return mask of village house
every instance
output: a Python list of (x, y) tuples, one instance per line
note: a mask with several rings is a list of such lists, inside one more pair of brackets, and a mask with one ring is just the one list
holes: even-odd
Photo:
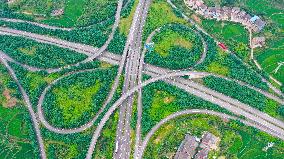
[(218, 7), (220, 6), (214, 7), (207, 7), (202, 0), (185, 0), (185, 4), (191, 9), (196, 11), (195, 12), (203, 16), (208, 19), (225, 20), (229, 20), (233, 22), (240, 23), (246, 27), (247, 28), (255, 32), (259, 32), (260, 31), (264, 28), (265, 24), (266, 23), (257, 16), (252, 17), (244, 11), (243, 11), (238, 7), (232, 7), (234, 8), (226, 7)]
[(203, 134), (202, 139), (200, 144), (200, 148), (204, 148), (215, 149), (215, 151), (218, 147), (218, 143), (219, 145), (220, 138), (216, 137), (216, 136), (208, 132), (207, 132)]
[(62, 8), (60, 9), (56, 9), (52, 11), (51, 16), (60, 16), (64, 14), (64, 9)]
[(174, 159), (185, 159), (192, 158), (196, 152), (196, 148), (198, 147), (198, 142), (197, 142), (195, 137), (188, 134), (186, 134), (185, 138), (178, 149), (178, 150), (175, 155)]
[[(10, 4), (14, 2), (16, 1), (14, 0), (8, 0), (6, 1), (9, 5)], [(5, 2), (5, 1), (4, 0), (4, 2)]]
[(253, 30), (256, 32), (257, 32), (261, 31), (264, 27), (266, 23), (262, 20), (261, 19), (257, 19), (254, 24), (254, 27), (255, 25), (257, 29)]
[(202, 135), (202, 137), (201, 142), (199, 146), (199, 148), (201, 148), (201, 150), (199, 150), (195, 156), (195, 159), (207, 159), (209, 151), (212, 149), (215, 150), (218, 148), (218, 145), (220, 141), (220, 138), (219, 138), (208, 132), (207, 132)]
[(211, 151), (207, 148), (203, 149), (199, 151), (198, 152), (195, 156), (195, 158), (193, 159), (207, 159), (208, 157), (209, 151)]
[(252, 39), (252, 48), (261, 47), (263, 47), (265, 44), (265, 37), (256, 37)]

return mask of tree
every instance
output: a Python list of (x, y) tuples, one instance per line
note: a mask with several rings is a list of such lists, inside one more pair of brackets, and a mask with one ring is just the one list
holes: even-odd
[(278, 111), (279, 115), (282, 115), (280, 116), (284, 117), (284, 105), (283, 105), (279, 107)]

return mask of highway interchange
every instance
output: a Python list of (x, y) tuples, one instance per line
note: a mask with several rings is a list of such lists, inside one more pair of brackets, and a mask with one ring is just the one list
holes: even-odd
[[(0, 34), (16, 36), (20, 36), (41, 42), (73, 50), (88, 56), (85, 60), (79, 63), (61, 68), (42, 69), (23, 64), (17, 61), (0, 51), (0, 59), (18, 85), (29, 110), (36, 133), (42, 158), (46, 158), (43, 140), (41, 134), (39, 127), (40, 122), (49, 130), (57, 133), (66, 134), (81, 132), (91, 127), (111, 100), (118, 86), (120, 78), (124, 71), (124, 81), (123, 94), (108, 110), (98, 124), (92, 138), (86, 157), (88, 159), (92, 158), (93, 152), (98, 138), (105, 124), (116, 109), (120, 108), (116, 137), (116, 147), (113, 154), (114, 158), (130, 158), (131, 149), (130, 128), (130, 121), (132, 112), (133, 100), (136, 92), (138, 96), (137, 109), (137, 120), (135, 140), (135, 150), (134, 154), (135, 158), (142, 158), (144, 150), (150, 138), (157, 129), (163, 124), (169, 120), (181, 115), (196, 113), (209, 114), (232, 119), (237, 119), (246, 124), (252, 126), (284, 140), (284, 124), (283, 122), (249, 106), (223, 94), (212, 90), (190, 79), (197, 78), (201, 78), (212, 75), (226, 79), (236, 81), (239, 85), (244, 85), (259, 92), (267, 97), (276, 101), (284, 105), (283, 95), (277, 89), (273, 88), (276, 95), (267, 92), (240, 81), (204, 72), (197, 72), (190, 69), (186, 70), (170, 70), (143, 63), (146, 51), (142, 44), (142, 36), (143, 28), (151, 1), (140, 0), (135, 13), (124, 50), (122, 55), (116, 55), (106, 51), (106, 49), (113, 37), (115, 31), (118, 27), (123, 1), (119, 0), (114, 25), (107, 41), (101, 48), (95, 48), (84, 44), (74, 43), (50, 37), (8, 28), (0, 27)], [(43, 92), (40, 97), (37, 107), (37, 114), (33, 110), (28, 96), (18, 80), (13, 69), (8, 65), (7, 61), (16, 63), (31, 71), (39, 71), (44, 70), (50, 73), (60, 71), (71, 66), (77, 66), (81, 63), (85, 63), (95, 59), (104, 61), (114, 65), (119, 65), (117, 76), (108, 97), (99, 111), (96, 116), (87, 123), (78, 128), (70, 129), (57, 128), (52, 126), (45, 119), (42, 104), (46, 93), (56, 82), (69, 75), (82, 72), (95, 71), (95, 69), (85, 70), (69, 73), (52, 82)], [(206, 110), (186, 110), (172, 114), (157, 124), (149, 133), (143, 141), (140, 135), (141, 128), (142, 106), (142, 88), (149, 84), (161, 80), (184, 90), (187, 92), (226, 109), (239, 116), (243, 116), (246, 120), (230, 116), (224, 114)], [(149, 75), (153, 78), (142, 82), (142, 73)], [(204, 53), (197, 64), (201, 63), (206, 56), (206, 44), (204, 44)], [(150, 42), (155, 33), (159, 32), (159, 27), (147, 38), (147, 42)], [(189, 79), (180, 78), (182, 76), (189, 76)]]

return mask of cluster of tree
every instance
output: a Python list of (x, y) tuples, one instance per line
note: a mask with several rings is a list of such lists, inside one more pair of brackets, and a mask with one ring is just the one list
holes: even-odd
[(230, 77), (231, 77), (238, 80), (243, 81), (247, 83), (257, 87), (261, 89), (267, 90), (269, 89), (268, 85), (264, 82), (262, 80), (261, 76), (256, 73), (252, 68), (250, 68), (244, 64), (241, 60), (237, 58), (233, 55), (229, 55), (222, 63), (230, 68)]
[(6, 53), (17, 61), (22, 63), (25, 64), (37, 67), (44, 68), (56, 68), (61, 67), (65, 65), (76, 63), (85, 59), (87, 55), (77, 53), (74, 51), (47, 44), (44, 44), (36, 42), (35, 41), (20, 37), (8, 36), (1, 36), (0, 41), (0, 47), (2, 51)]
[[(38, 100), (38, 99), (41, 93), (47, 85), (47, 84), (43, 79), (39, 79), (39, 78), (34, 79), (35, 76), (29, 76), (28, 74), (29, 72), (25, 69), (18, 65), (14, 63), (9, 63), (9, 65), (13, 68), (20, 83), (23, 87), (27, 93), (29, 97), (33, 107), (36, 111), (36, 107)], [(46, 72), (43, 71), (35, 73), (39, 76), (47, 76), (47, 72)], [(37, 86), (36, 88), (31, 88), (32, 83), (33, 83), (36, 82)]]
[(35, 156), (32, 157), (35, 158), (40, 158), (40, 154), (39, 145), (36, 135), (32, 120), (31, 119), (30, 114), (26, 112), (24, 114), (24, 120), (26, 125), (28, 129), (28, 133), (30, 138), (29, 138), (31, 146), (33, 147), (33, 149), (29, 151), (32, 151)]
[(28, 20), (34, 20), (30, 17), (26, 16), (22, 14), (17, 14), (15, 13), (9, 8), (8, 3), (2, 3), (1, 1), (0, 6), (0, 17), (13, 18)]
[(284, 118), (284, 105), (283, 105), (279, 107), (278, 110), (278, 114), (282, 117)]
[(265, 96), (245, 86), (242, 86), (233, 81), (229, 81), (224, 79), (212, 76), (208, 76), (203, 79), (205, 85), (210, 88), (224, 94), (236, 99), (244, 103), (254, 107), (260, 110), (262, 110), (265, 108), (266, 104), (266, 100)]
[[(69, 5), (63, 0), (53, 0), (47, 3), (46, 1), (38, 0), (40, 1), (26, 0), (22, 0), (9, 6), (7, 3), (1, 3), (0, 9), (0, 13), (1, 17), (14, 18), (27, 20), (31, 21), (35, 21), (35, 18), (32, 16), (21, 14), (16, 11), (28, 9), (33, 10), (34, 16), (41, 16), (47, 18), (51, 17), (52, 11), (57, 9), (66, 8), (65, 5)], [(83, 3), (84, 10), (83, 8), (82, 15), (77, 19), (69, 19), (75, 21), (76, 21), (76, 26), (87, 26), (105, 22), (110, 19), (114, 19), (116, 11), (117, 5), (117, 0), (105, 1), (101, 1), (89, 0), (85, 2), (79, 2)], [(135, 0), (131, 0), (130, 2), (124, 1), (124, 7), (123, 5), (122, 15), (126, 15), (130, 13), (131, 8)]]
[(183, 37), (186, 40), (192, 43), (192, 48), (190, 49), (185, 48), (181, 46), (178, 46), (174, 44), (169, 44), (173, 46), (170, 47), (169, 52), (167, 56), (163, 56), (154, 49), (153, 51), (148, 51), (146, 55), (145, 60), (146, 62), (154, 65), (168, 68), (173, 69), (179, 69), (188, 68), (194, 65), (200, 57), (203, 50), (202, 51), (203, 46), (201, 40), (201, 38), (197, 35), (188, 27), (183, 25), (177, 24), (170, 24), (172, 25), (167, 25), (161, 29), (161, 30), (158, 34), (153, 37), (153, 41), (156, 45), (157, 44), (162, 41), (165, 37), (166, 36), (172, 33), (177, 33)]
[(124, 49), (127, 38), (117, 30), (116, 31), (112, 40), (110, 44), (109, 43), (107, 50), (108, 48), (108, 52), (109, 51), (116, 54), (122, 54)]
[(50, 16), (53, 10), (57, 9), (64, 8), (65, 3), (63, 2), (66, 0), (53, 0), (49, 1), (39, 0), (36, 1), (32, 0), (20, 0), (16, 2), (18, 3), (14, 3), (11, 5), (9, 5), (9, 8), (11, 12), (15, 12), (25, 10), (32, 10), (34, 15), (41, 16), (41, 17), (45, 17)]

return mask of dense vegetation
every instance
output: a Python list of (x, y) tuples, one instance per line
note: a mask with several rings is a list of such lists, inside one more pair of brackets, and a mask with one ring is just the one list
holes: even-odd
[[(284, 144), (281, 140), (272, 137), (267, 134), (260, 131), (251, 127), (246, 126), (241, 123), (237, 121), (230, 121), (224, 120), (214, 116), (204, 115), (188, 115), (178, 118), (167, 123), (160, 128), (151, 139), (145, 151), (143, 158), (148, 159), (171, 158), (173, 157), (179, 146), (187, 133), (201, 138), (202, 132), (208, 131), (212, 133), (221, 139), (218, 150), (214, 151), (210, 151), (209, 158), (213, 158), (214, 155), (218, 158), (243, 159), (250, 159), (254, 158), (261, 159), (279, 159), (283, 156), (282, 152)], [(266, 151), (262, 150), (269, 142), (273, 142), (274, 146)]]
[(69, 41), (74, 42), (76, 42), (91, 45), (97, 47), (101, 47), (105, 42), (106, 41), (111, 30), (111, 26), (114, 21), (115, 20), (111, 19), (102, 24), (98, 24), (87, 28), (80, 28), (69, 31), (55, 30), (44, 28), (30, 24), (26, 23), (15, 23), (0, 21), (0, 26), (7, 26), (7, 27), (30, 32), (47, 35)]
[(77, 127), (85, 123), (95, 116), (97, 111), (99, 110), (102, 104), (105, 100), (108, 94), (112, 80), (115, 75), (115, 69), (99, 69), (92, 72), (85, 72), (71, 75), (64, 78), (59, 81), (49, 90), (45, 97), (43, 108), (45, 112), (46, 119), (53, 125), (57, 127), (65, 127), (63, 128)]
[(156, 34), (153, 38), (154, 46), (154, 51), (148, 51), (145, 57), (146, 62), (154, 65), (172, 69), (180, 69), (192, 67), (200, 58), (203, 51), (203, 47), (200, 35), (199, 37), (190, 27), (177, 24), (171, 24), (161, 28), (160, 32)]
[(21, 63), (40, 68), (56, 68), (64, 66), (70, 64), (74, 64), (83, 60), (87, 57), (86, 55), (78, 53), (74, 51), (67, 49), (62, 48), (52, 45), (40, 43), (33, 40), (25, 39), (27, 38), (9, 36), (3, 35), (4, 36), (0, 36), (0, 50), (7, 54), (12, 58)]
[(208, 76), (203, 79), (204, 85), (212, 89), (229, 96), (240, 101), (256, 108), (263, 111), (266, 104), (265, 102), (266, 100), (265, 96), (245, 86), (241, 86), (237, 83), (233, 81), (228, 81), (224, 79), (212, 76)]
[[(114, 21), (114, 16), (112, 16), (112, 17), (105, 20), (101, 23), (97, 23), (96, 25), (92, 25), (88, 27), (82, 28), (74, 28), (76, 29), (70, 31), (54, 30), (48, 29), (25, 23), (15, 23), (0, 21), (0, 26), (5, 26), (11, 28), (22, 30), (35, 33), (48, 35), (69, 41), (87, 44), (90, 45), (97, 47), (101, 47), (105, 42), (106, 41), (111, 30), (111, 27)], [(120, 32), (121, 33), (117, 33), (109, 46), (110, 50), (116, 53), (120, 53), (124, 46), (121, 44), (124, 44), (124, 40), (126, 35), (124, 35)], [(129, 15), (133, 6), (133, 4), (134, 0), (129, 0), (129, 2), (128, 3), (124, 2), (124, 6), (121, 14), (121, 18), (127, 18)], [(7, 13), (5, 7), (2, 6), (2, 10), (0, 7), (0, 14), (2, 14)], [(4, 16), (3, 14), (2, 17)]]

